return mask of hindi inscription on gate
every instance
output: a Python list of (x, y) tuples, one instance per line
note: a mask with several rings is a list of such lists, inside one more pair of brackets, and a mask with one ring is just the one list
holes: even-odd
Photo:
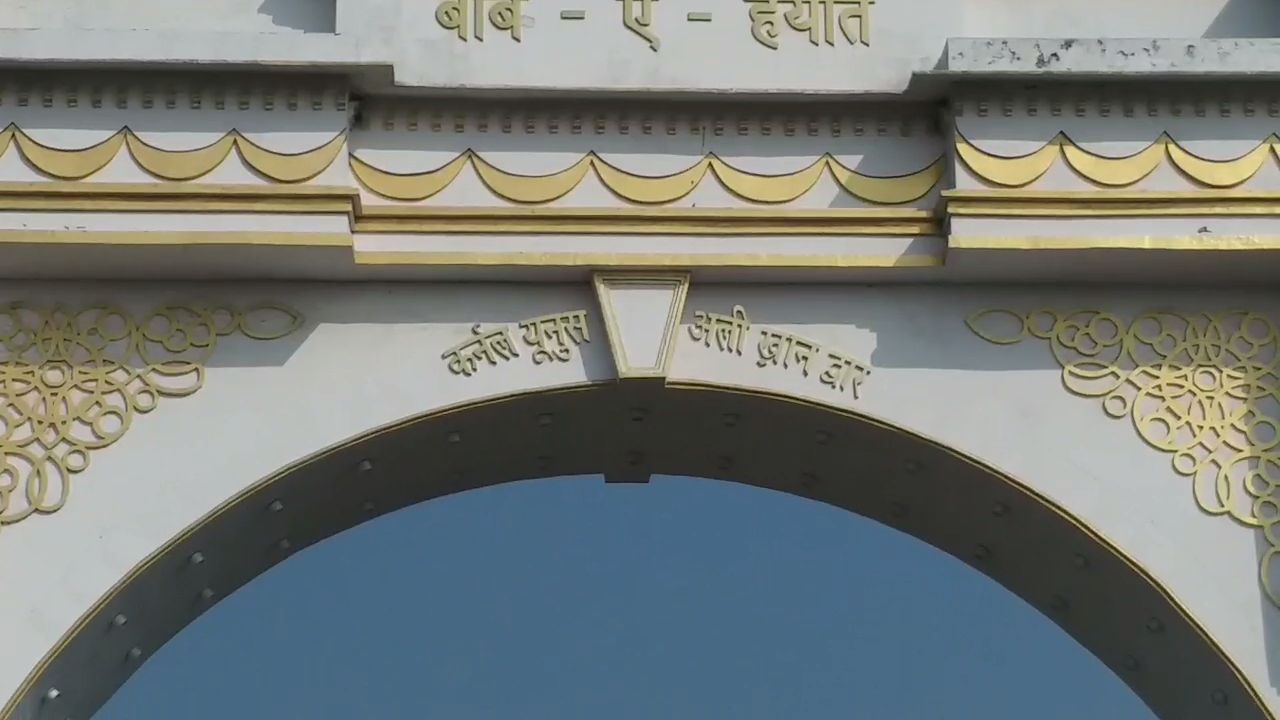
[[(740, 22), (756, 42), (771, 50), (778, 50), (783, 27), (807, 34), (809, 43), (815, 46), (835, 46), (841, 37), (848, 44), (869, 46), (871, 41), (871, 13), (875, 0), (744, 0), (745, 8), (732, 22)], [(523, 39), (524, 12), (533, 0), (439, 0), (434, 16), (441, 27), (455, 33), (460, 41), (484, 41), (486, 26), (505, 34), (518, 43)], [(645, 42), (656, 53), (662, 44), (654, 27), (659, 0), (617, 0), (623, 27)], [(693, 11), (685, 14), (686, 22), (706, 23), (718, 21), (711, 12)], [(561, 10), (560, 21), (585, 20), (587, 10)]]
[[(855, 399), (859, 398), (860, 388), (872, 371), (869, 364), (847, 354), (798, 335), (765, 326), (759, 326), (757, 367), (779, 367), (785, 370), (796, 369), (806, 378), (815, 373), (820, 383), (838, 392), (851, 392)], [(700, 311), (694, 313), (695, 322), (689, 327), (689, 335), (695, 341), (724, 353), (742, 355), (744, 341), (751, 331), (752, 326), (743, 306), (735, 305), (730, 313), (723, 314)]]

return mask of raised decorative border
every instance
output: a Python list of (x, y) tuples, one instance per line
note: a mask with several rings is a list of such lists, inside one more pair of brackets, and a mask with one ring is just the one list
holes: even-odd
[(1068, 251), (1111, 250), (1245, 252), (1269, 252), (1280, 250), (1280, 235), (1242, 235), (1198, 234), (1194, 235), (1093, 235), (1027, 236), (950, 235), (947, 242), (948, 248), (954, 250), (1019, 250)]
[(948, 215), (976, 217), (1195, 217), (1228, 216), (1273, 217), (1280, 216), (1280, 191), (1229, 189), (1210, 189), (1179, 191), (1071, 190), (1056, 191), (1009, 189), (950, 189), (942, 192)]
[[(593, 277), (593, 283), (604, 322), (615, 367), (619, 379), (662, 379), (668, 376), (676, 342), (676, 337), (682, 319), (690, 285), (689, 273), (672, 272), (666, 273), (647, 272), (643, 273), (596, 273)], [(662, 322), (661, 338), (657, 351), (657, 363), (651, 366), (636, 366), (631, 363), (621, 324), (611, 294), (613, 290), (627, 286), (636, 286), (649, 288), (667, 286), (670, 293), (667, 314), (661, 318), (653, 318)]]
[[(333, 445), (276, 471), (247, 487), (179, 532), (139, 562), (79, 616), (27, 674), (0, 711), (0, 720), (17, 720), (27, 708), (37, 707), (61, 672), (62, 662), (88, 643), (99, 643), (102, 630), (120, 612), (128, 612), (130, 598), (153, 577), (163, 578), (168, 563), (185, 562), (217, 528), (245, 508), (262, 508), (280, 496), (286, 482), (300, 472), (313, 472), (325, 462), (343, 462), (342, 454), (357, 458), (366, 457), (366, 442), (408, 428), (428, 427), (424, 424), (443, 417), (455, 418), (475, 408), (532, 397), (552, 398), (560, 395), (595, 392), (613, 383), (609, 381), (588, 381), (559, 387), (521, 390), (437, 408)], [(1203, 643), (1221, 663), (1225, 676), (1236, 681), (1240, 692), (1222, 693), (1222, 703), (1230, 702), (1229, 710), (1263, 718), (1275, 718), (1247, 673), (1239, 665), (1220, 638), (1216, 637), (1160, 578), (1085, 521), (1031, 487), (973, 457), (928, 438), (845, 407), (768, 391), (688, 381), (671, 381), (666, 387), (685, 392), (747, 395), (807, 407), (822, 413), (824, 425), (847, 420), (881, 429), (940, 452), (991, 478), (1018, 500), (1033, 503), (1077, 532), (1080, 551), (1113, 558), (1159, 596), (1162, 605), (1147, 626), (1150, 632), (1160, 632), (1172, 623), (1186, 624), (1193, 642)], [(166, 620), (177, 618), (176, 623), (159, 627), (161, 641), (183, 627), (191, 616), (155, 615)], [(225, 596), (210, 587), (199, 595), (206, 604)], [(1144, 683), (1140, 686), (1148, 690), (1158, 684)]]
[[(934, 211), (910, 207), (833, 209), (644, 207), (640, 208), (436, 207), (362, 203), (358, 188), (339, 185), (244, 185), (176, 182), (124, 183), (57, 181), (0, 182), (0, 211), (73, 212), (156, 212), (318, 214), (347, 214), (352, 233), (476, 234), (747, 235), (939, 236), (942, 228)], [(73, 230), (44, 233), (25, 230), (0, 231), (0, 242), (23, 243), (51, 242), (156, 244), (218, 241), (219, 232), (164, 233), (159, 231), (114, 233)], [(246, 238), (256, 244), (352, 244), (350, 232), (321, 239), (321, 233), (282, 233), (238, 233), (234, 245)]]
[(584, 233), (643, 235), (830, 235), (920, 236), (941, 234), (941, 224), (933, 211), (913, 208), (861, 208), (826, 210), (796, 208), (689, 208), (667, 207), (623, 208), (579, 208), (409, 207), (364, 204), (354, 228), (361, 233), (493, 233), (561, 234)]

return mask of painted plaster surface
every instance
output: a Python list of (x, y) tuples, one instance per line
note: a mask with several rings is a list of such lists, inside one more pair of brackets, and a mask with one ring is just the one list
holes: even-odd
[[(285, 303), (306, 317), (299, 331), (267, 343), (232, 336), (221, 340), (200, 392), (163, 405), (137, 422), (118, 442), (94, 455), (91, 468), (76, 476), (68, 504), (54, 514), (30, 518), (0, 531), (0, 570), (7, 583), (26, 590), (4, 596), (8, 651), (0, 659), (0, 674), (7, 695), (86, 609), (143, 558), (212, 508), (264, 476), (317, 450), (397, 420), (444, 406), (522, 390), (613, 379), (615, 374), (594, 294), (585, 284), (404, 287), (387, 285), (104, 286), (9, 285), (5, 297), (33, 303), (80, 303), (108, 298), (137, 311), (190, 294)], [(1167, 456), (1143, 444), (1126, 424), (1106, 418), (1094, 402), (1063, 392), (1060, 367), (1043, 345), (994, 346), (973, 335), (964, 318), (985, 308), (1094, 307), (1129, 316), (1153, 307), (1199, 310), (1243, 307), (1280, 318), (1280, 304), (1266, 294), (1153, 292), (804, 288), (693, 285), (676, 343), (670, 379), (773, 391), (856, 410), (941, 441), (1002, 469), (1055, 501), (1121, 546), (1168, 587), (1227, 649), (1261, 692), (1272, 693), (1269, 676), (1280, 655), (1268, 640), (1278, 612), (1260, 592), (1256, 579), (1260, 548), (1256, 532), (1197, 509), (1185, 478), (1173, 473)], [(688, 331), (694, 312), (732, 313), (736, 304), (757, 324), (802, 336), (870, 364), (871, 373), (854, 393), (826, 386), (812, 373), (757, 362), (754, 335), (742, 356), (693, 340)], [(533, 363), (527, 356), (491, 365), (482, 362), (471, 376), (452, 372), (442, 353), (483, 329), (515, 325), (525, 317), (587, 309), (589, 337), (566, 362)]]
[(90, 4), (71, 0), (6, 0), (0, 7), (5, 28), (63, 28), (117, 30), (144, 30), (191, 29), (198, 17), (201, 29), (207, 31), (255, 33), (272, 32), (334, 33), (334, 0), (177, 0), (138, 2), (131, 0), (101, 0)]
[(1039, 38), (1004, 37), (954, 38), (948, 40), (944, 69), (952, 72), (1037, 74), (1065, 73), (1110, 75), (1116, 73), (1154, 73), (1192, 76), (1236, 73), (1268, 74), (1280, 71), (1279, 42), (1266, 34), (1280, 31), (1280, 10), (1273, 6), (1257, 8), (1255, 29), (1233, 27), (1230, 38), (1159, 38), (1147, 39), (1109, 38), (1062, 38), (1058, 36)]
[[(264, 3), (220, 2), (198, 14), (207, 21), (192, 27), (188, 2), (99, 3), (89, 12), (66, 10), (65, 3), (0, 2), (8, 31), (0, 31), (0, 50), (7, 59), (145, 60), (172, 63), (274, 63), (307, 60), (318, 66), (365, 67), (382, 84), (397, 84), (422, 87), (650, 90), (670, 92), (834, 92), (897, 93), (906, 89), (914, 72), (945, 68), (989, 71), (1046, 67), (1095, 71), (1130, 70), (1145, 62), (1153, 68), (1192, 69), (1241, 66), (1257, 59), (1270, 64), (1265, 44), (1195, 44), (1157, 49), (1154, 43), (1109, 41), (1100, 49), (1037, 46), (1036, 41), (947, 45), (947, 38), (972, 37), (1039, 38), (1088, 37), (1254, 37), (1276, 32), (1280, 24), (1274, 4), (1263, 0), (1145, 0), (1123, 4), (1053, 0), (1028, 6), (1003, 0), (956, 2), (949, 0), (882, 0), (870, 9), (872, 24), (864, 41), (835, 36), (827, 43), (822, 29), (814, 38), (783, 26), (772, 50), (752, 37), (747, 4), (730, 0), (706, 0), (697, 8), (653, 6), (651, 20), (642, 34), (625, 29), (620, 4), (588, 8), (570, 0), (536, 0), (521, 4), (518, 43), (510, 30), (490, 29), (487, 39), (465, 39), (436, 20), (437, 3), (426, 0), (279, 0)], [(562, 13), (584, 11), (583, 18), (563, 19)], [(813, 72), (814, 67), (842, 68), (842, 72)], [(690, 10), (704, 17), (689, 21)], [(1125, 59), (1141, 56), (1137, 66)]]

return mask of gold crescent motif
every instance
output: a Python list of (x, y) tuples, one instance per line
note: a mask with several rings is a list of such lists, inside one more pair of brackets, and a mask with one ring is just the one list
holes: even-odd
[(473, 167), (484, 184), (495, 193), (513, 202), (525, 204), (533, 204), (549, 202), (564, 196), (576, 187), (584, 178), (593, 165), (593, 157), (588, 154), (569, 167), (558, 172), (543, 176), (518, 175), (501, 171), (472, 152), (470, 159)]
[(125, 131), (121, 130), (100, 142), (87, 148), (72, 150), (56, 149), (37, 142), (16, 127), (13, 132), (13, 139), (23, 157), (34, 166), (46, 174), (62, 180), (81, 180), (99, 171), (113, 159), (124, 143)]
[(630, 174), (608, 163), (601, 158), (593, 155), (593, 167), (602, 183), (614, 193), (623, 199), (642, 204), (663, 204), (676, 201), (692, 192), (702, 180), (711, 164), (710, 159), (704, 158), (689, 168), (667, 176), (642, 176)]
[(907, 175), (891, 177), (874, 177), (860, 174), (842, 164), (833, 157), (828, 156), (828, 167), (836, 181), (850, 194), (865, 201), (876, 204), (889, 205), (903, 204), (917, 200), (926, 195), (941, 181), (945, 170), (945, 160), (941, 157), (923, 170)]
[(342, 131), (320, 147), (299, 153), (280, 153), (266, 149), (233, 130), (207, 146), (190, 150), (166, 150), (147, 143), (126, 127), (100, 142), (86, 148), (74, 149), (54, 148), (35, 140), (14, 125), (9, 125), (0, 134), (0, 154), (6, 152), (12, 141), (27, 162), (44, 175), (61, 180), (82, 180), (101, 170), (116, 157), (123, 146), (143, 170), (160, 179), (174, 181), (193, 180), (209, 173), (219, 166), (234, 146), (249, 166), (268, 179), (282, 183), (297, 183), (313, 178), (332, 164), (346, 143), (346, 132)]
[(346, 131), (340, 133), (323, 145), (312, 150), (294, 154), (280, 153), (268, 150), (250, 140), (237, 131), (233, 131), (236, 148), (247, 164), (262, 175), (281, 183), (296, 183), (306, 181), (318, 175), (332, 164), (346, 143)]
[(162, 179), (173, 181), (183, 181), (195, 179), (209, 173), (224, 161), (235, 144), (235, 136), (228, 134), (208, 146), (184, 151), (176, 151), (164, 150), (148, 144), (130, 130), (125, 135), (126, 146), (136, 162), (147, 172)]
[(1044, 175), (1058, 158), (1060, 154), (1061, 136), (1056, 136), (1040, 149), (1022, 156), (1009, 157), (990, 154), (978, 149), (957, 133), (955, 145), (958, 156), (978, 176), (990, 182), (1007, 187), (1020, 187), (1030, 184)]
[(1280, 137), (1273, 134), (1266, 138), (1254, 149), (1235, 159), (1215, 160), (1201, 157), (1189, 151), (1164, 132), (1147, 147), (1127, 157), (1111, 158), (1085, 149), (1061, 133), (1036, 152), (1016, 157), (1001, 156), (981, 150), (958, 134), (955, 141), (956, 154), (974, 175), (991, 184), (1007, 187), (1023, 187), (1040, 178), (1061, 155), (1072, 169), (1083, 178), (1100, 186), (1123, 187), (1135, 184), (1149, 175), (1167, 159), (1187, 178), (1205, 187), (1226, 188), (1238, 186), (1255, 176), (1272, 155), (1280, 161)]
[(717, 178), (725, 187), (739, 197), (761, 203), (779, 204), (792, 201), (806, 193), (817, 183), (827, 166), (827, 156), (820, 158), (806, 168), (790, 174), (769, 176), (755, 174), (735, 169), (713, 154), (710, 167)]
[(1202, 158), (1170, 142), (1167, 149), (1171, 160), (1177, 168), (1189, 177), (1211, 187), (1219, 188), (1232, 187), (1241, 184), (1254, 176), (1271, 154), (1274, 147), (1275, 135), (1241, 157), (1232, 160), (1218, 161)]
[(1163, 135), (1157, 142), (1138, 152), (1126, 157), (1114, 158), (1105, 156), (1085, 150), (1070, 142), (1063, 142), (1060, 146), (1062, 154), (1068, 163), (1078, 174), (1099, 184), (1111, 187), (1121, 187), (1131, 185), (1150, 175), (1164, 159), (1167, 136)]
[(515, 203), (532, 204), (551, 202), (567, 194), (586, 178), (588, 170), (593, 170), (603, 185), (618, 197), (636, 204), (655, 205), (670, 203), (687, 196), (711, 173), (730, 192), (747, 201), (764, 204), (784, 203), (796, 199), (812, 189), (827, 170), (846, 192), (867, 202), (878, 204), (901, 204), (921, 198), (938, 184), (945, 170), (945, 160), (940, 158), (922, 170), (902, 176), (877, 177), (860, 174), (826, 154), (795, 173), (763, 175), (737, 169), (713, 154), (708, 154), (686, 169), (668, 175), (651, 176), (632, 173), (611, 164), (591, 152), (563, 170), (539, 176), (510, 173), (493, 165), (474, 152), (467, 151), (439, 168), (419, 173), (400, 174), (382, 170), (352, 154), (351, 165), (353, 173), (365, 188), (376, 194), (393, 200), (416, 201), (432, 197), (454, 181), (465, 165), (470, 164), (487, 187), (502, 198)]
[(353, 153), (350, 157), (350, 165), (354, 176), (369, 190), (379, 195), (390, 199), (406, 201), (416, 201), (425, 199), (438, 193), (454, 181), (463, 168), (470, 162), (470, 154), (466, 153), (459, 155), (441, 167), (424, 173), (394, 173), (378, 169), (361, 159)]
[[(728, 191), (749, 202), (765, 204), (787, 203), (809, 192), (827, 170), (846, 192), (867, 202), (888, 205), (906, 203), (924, 196), (941, 180), (945, 167), (942, 157), (922, 170), (900, 176), (878, 177), (861, 174), (827, 154), (795, 172), (772, 175), (744, 171), (709, 153), (687, 168), (668, 175), (652, 176), (629, 172), (590, 152), (565, 169), (545, 175), (523, 175), (502, 170), (469, 149), (436, 169), (415, 173), (397, 173), (383, 170), (349, 152), (349, 164), (353, 175), (371, 192), (393, 200), (418, 201), (433, 197), (453, 182), (468, 164), (491, 191), (509, 201), (522, 204), (539, 204), (555, 201), (575, 189), (591, 171), (610, 192), (625, 200), (642, 205), (663, 205), (686, 197), (711, 173)], [(187, 150), (168, 150), (150, 144), (127, 127), (93, 146), (79, 149), (58, 149), (39, 143), (13, 124), (0, 131), (0, 155), (15, 143), (28, 163), (45, 175), (63, 180), (81, 180), (103, 169), (124, 147), (142, 170), (159, 179), (178, 182), (194, 180), (214, 171), (234, 149), (252, 170), (272, 181), (287, 184), (305, 182), (332, 165), (348, 140), (344, 130), (321, 146), (301, 153), (282, 153), (267, 149), (234, 130), (206, 146)]]

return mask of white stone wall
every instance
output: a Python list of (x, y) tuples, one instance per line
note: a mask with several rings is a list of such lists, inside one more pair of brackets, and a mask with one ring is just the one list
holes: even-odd
[(335, 31), (335, 0), (4, 0), (0, 5), (0, 26), (7, 28), (61, 28), (115, 30), (159, 30), (182, 29), (221, 32), (256, 33), (294, 32), (331, 33)]
[[(225, 337), (209, 364), (204, 388), (189, 398), (164, 399), (117, 443), (93, 454), (91, 468), (77, 476), (66, 508), (6, 527), (0, 535), (0, 578), (24, 591), (0, 597), (0, 616), (6, 617), (6, 652), (0, 656), (0, 695), (8, 695), (85, 610), (144, 558), (194, 521), (250, 484), (311, 453), (396, 420), (446, 406), (509, 392), (611, 379), (614, 372), (594, 295), (586, 283), (562, 285), (449, 285), (6, 286), (5, 299), (74, 305), (109, 299), (139, 312), (175, 298), (287, 303), (306, 315), (300, 331), (273, 342)], [(1154, 307), (1194, 312), (1242, 307), (1280, 318), (1280, 304), (1270, 294), (966, 289), (728, 286), (693, 287), (684, 322), (698, 309), (724, 313), (741, 304), (753, 323), (796, 333), (869, 362), (874, 370), (857, 399), (822, 386), (816, 376), (757, 364), (753, 337), (741, 357), (706, 348), (679, 331), (671, 379), (770, 391), (849, 408), (928, 436), (1004, 470), (1051, 499), (1116, 543), (1174, 593), (1232, 657), (1276, 709), (1280, 702), (1267, 678), (1279, 658), (1266, 642), (1266, 630), (1280, 612), (1261, 595), (1257, 580), (1259, 539), (1254, 531), (1197, 509), (1185, 478), (1173, 473), (1169, 456), (1143, 444), (1128, 421), (1109, 419), (1094, 399), (1074, 397), (1063, 389), (1060, 367), (1040, 340), (1004, 348), (984, 342), (967, 329), (964, 318), (979, 309), (1100, 308), (1126, 316)], [(569, 363), (506, 362), (466, 378), (450, 374), (440, 355), (482, 321), (486, 327), (575, 308), (590, 311), (592, 340)]]

